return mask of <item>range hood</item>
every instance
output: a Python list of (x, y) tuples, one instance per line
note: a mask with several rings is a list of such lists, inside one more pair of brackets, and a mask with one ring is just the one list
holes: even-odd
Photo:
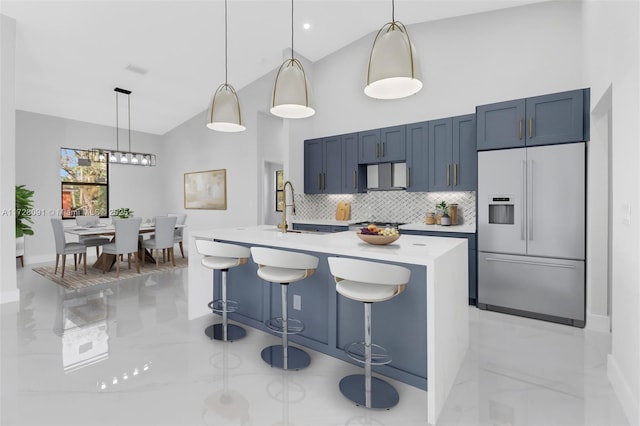
[(367, 191), (379, 190), (383, 191), (400, 190), (406, 190), (406, 163), (379, 163), (381, 164), (367, 165)]

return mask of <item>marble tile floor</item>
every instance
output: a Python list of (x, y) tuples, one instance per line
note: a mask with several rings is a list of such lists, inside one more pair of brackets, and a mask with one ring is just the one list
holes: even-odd
[[(186, 319), (186, 269), (107, 284), (78, 291), (65, 290), (27, 268), (17, 270), (21, 301), (0, 305), (0, 425), (426, 425), (426, 392), (391, 380), (400, 393), (400, 403), (390, 410), (368, 410), (354, 405), (340, 394), (337, 383), (342, 376), (359, 371), (357, 367), (311, 351), (312, 366), (295, 373), (269, 368), (260, 358), (260, 349), (279, 340), (275, 337), (247, 327), (247, 338), (229, 344), (209, 340), (202, 331), (209, 324), (220, 320), (213, 316), (190, 321)], [(610, 344), (610, 335), (470, 308), (471, 345), (457, 380), (437, 424), (446, 425), (628, 425), (606, 376), (606, 358)]]

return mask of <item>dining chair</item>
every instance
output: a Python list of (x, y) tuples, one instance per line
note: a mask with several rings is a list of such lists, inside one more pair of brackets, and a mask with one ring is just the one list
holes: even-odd
[[(78, 236), (78, 242), (82, 243), (87, 247), (96, 247), (96, 257), (99, 257), (99, 247), (110, 242), (112, 238), (105, 236), (100, 236), (93, 235), (89, 236)], [(94, 227), (100, 224), (100, 218), (97, 216), (76, 216), (76, 225), (82, 227)]]
[[(155, 260), (156, 268), (158, 268), (158, 259), (159, 257), (158, 250), (163, 250), (163, 255), (166, 248), (168, 256), (168, 258), (172, 260), (172, 265), (175, 266), (175, 258), (173, 250), (174, 242), (174, 231), (177, 219), (177, 216), (157, 216), (155, 219), (155, 237), (142, 241), (142, 247), (145, 249), (149, 249), (153, 252), (155, 249)], [(144, 267), (146, 256), (143, 256), (142, 262)]]
[(61, 277), (64, 278), (66, 262), (66, 257), (69, 253), (74, 255), (74, 270), (77, 270), (77, 264), (78, 260), (77, 255), (81, 254), (81, 261), (84, 257), (84, 272), (86, 275), (86, 247), (84, 244), (75, 242), (67, 243), (65, 239), (64, 228), (62, 219), (56, 218), (52, 218), (51, 221), (53, 229), (56, 248), (56, 263), (54, 273), (54, 275), (57, 274), (58, 265), (60, 256), (62, 256), (62, 264)]
[(173, 216), (177, 217), (176, 225), (183, 225), (178, 228), (174, 230), (174, 244), (179, 244), (180, 251), (183, 258), (184, 258), (183, 241), (183, 236), (184, 226), (186, 221), (187, 215), (185, 214), (168, 214), (168, 216), (173, 217)]
[(126, 219), (113, 219), (115, 230), (115, 241), (103, 246), (103, 254), (108, 254), (115, 255), (116, 259), (117, 271), (116, 276), (119, 277), (120, 267), (120, 255), (127, 254), (128, 266), (130, 270), (131, 266), (131, 254), (134, 254), (135, 263), (137, 272), (140, 273), (140, 266), (138, 260), (138, 239), (139, 231), (142, 220), (141, 218), (130, 218)]

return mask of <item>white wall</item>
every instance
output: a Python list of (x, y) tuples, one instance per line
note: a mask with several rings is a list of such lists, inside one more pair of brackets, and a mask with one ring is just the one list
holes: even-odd
[(592, 105), (596, 107), (611, 87), (611, 97), (612, 189), (612, 265), (612, 351), (608, 360), (608, 375), (631, 423), (640, 425), (640, 271), (638, 261), (640, 254), (639, 200), (640, 174), (638, 167), (640, 152), (638, 145), (640, 138), (640, 68), (639, 64), (640, 46), (640, 5), (635, 1), (604, 2), (600, 1), (585, 1), (584, 8), (585, 67), (592, 90)]
[[(16, 21), (0, 13), (0, 154), (0, 209), (11, 212), (15, 206), (15, 82)], [(15, 218), (12, 214), (2, 215), (0, 217), (0, 271), (2, 275), (0, 282), (0, 303), (15, 301), (19, 299), (19, 291), (16, 284), (16, 271), (14, 267), (16, 246), (15, 241)]]
[[(51, 217), (50, 210), (56, 211), (61, 208), (60, 177), (60, 148), (89, 149), (95, 147), (116, 148), (115, 127), (102, 126), (73, 120), (22, 111), (16, 111), (16, 160), (15, 179), (17, 184), (23, 184), (34, 191), (34, 208), (42, 210), (43, 214), (34, 217), (34, 236), (27, 237), (25, 244), (25, 263), (34, 263), (52, 261), (55, 257), (55, 248), (50, 221)], [(134, 211), (134, 215), (145, 218), (168, 213), (166, 209), (166, 196), (163, 185), (165, 171), (170, 169), (170, 159), (158, 155), (158, 167), (147, 167), (111, 165), (109, 175), (109, 208), (129, 207)], [(160, 136), (132, 131), (131, 146), (133, 151), (155, 153), (159, 150)], [(120, 148), (124, 148), (120, 137)]]

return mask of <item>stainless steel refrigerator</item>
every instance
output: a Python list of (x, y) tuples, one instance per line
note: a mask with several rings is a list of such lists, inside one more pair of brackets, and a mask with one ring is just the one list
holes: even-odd
[(478, 152), (478, 307), (518, 315), (583, 327), (585, 323), (585, 196), (586, 189), (585, 168), (585, 143), (567, 144)]

